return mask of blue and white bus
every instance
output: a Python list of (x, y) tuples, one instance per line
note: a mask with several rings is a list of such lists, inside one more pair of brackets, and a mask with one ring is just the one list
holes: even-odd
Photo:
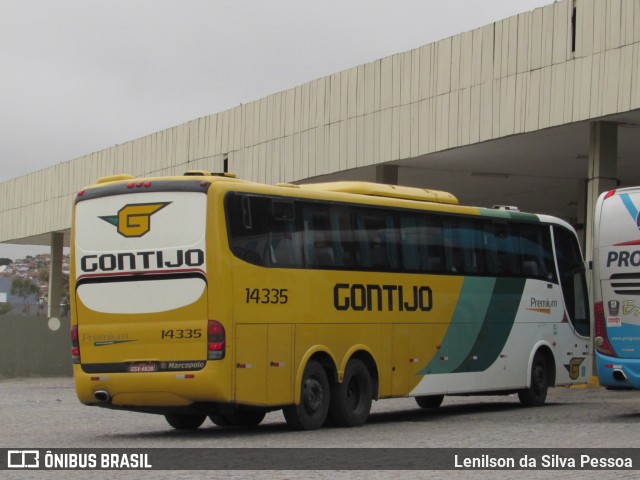
[(593, 263), (593, 291), (595, 326), (594, 333), (598, 378), (601, 385), (611, 389), (640, 389), (640, 186), (609, 191), (600, 196), (596, 205), (594, 224)]

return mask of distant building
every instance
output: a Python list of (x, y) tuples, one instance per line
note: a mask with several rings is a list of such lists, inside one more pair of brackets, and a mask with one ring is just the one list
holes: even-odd
[(13, 303), (14, 299), (10, 296), (11, 284), (12, 279), (5, 277), (0, 277), (0, 303), (5, 303), (9, 302)]

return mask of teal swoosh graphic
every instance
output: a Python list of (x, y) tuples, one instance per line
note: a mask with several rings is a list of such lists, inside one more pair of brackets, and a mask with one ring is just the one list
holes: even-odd
[(123, 343), (133, 342), (138, 340), (115, 340), (113, 341), (104, 341), (96, 342), (95, 341), (94, 346), (98, 347), (99, 346), (105, 346)]
[[(419, 375), (484, 371), (494, 363), (504, 348), (516, 318), (526, 279), (502, 278), (480, 278), (466, 277), (464, 281), (452, 321), (446, 333), (440, 349), (427, 366), (418, 373)], [(440, 359), (447, 356), (447, 360)]]
[[(420, 371), (418, 375), (432, 374), (451, 373), (466, 360), (482, 328), (496, 282), (496, 278), (465, 277), (451, 323), (448, 328), (439, 350), (426, 367)], [(449, 360), (440, 360), (441, 356), (446, 356)]]
[[(474, 372), (483, 371), (490, 367), (496, 360), (504, 347), (514, 324), (524, 288), (527, 279), (500, 278), (496, 282), (489, 306), (481, 329), (466, 359), (453, 372)], [(472, 355), (478, 358), (471, 359)]]
[(110, 216), (103, 216), (97, 217), (117, 227), (119, 222), (118, 221), (118, 217), (117, 215), (114, 215)]

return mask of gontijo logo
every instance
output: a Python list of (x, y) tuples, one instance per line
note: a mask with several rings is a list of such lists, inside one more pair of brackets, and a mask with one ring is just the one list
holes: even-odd
[(117, 227), (118, 233), (128, 238), (141, 237), (150, 231), (151, 225), (150, 217), (172, 202), (162, 202), (159, 203), (127, 204), (117, 212), (117, 215), (107, 216), (100, 216), (101, 219)]

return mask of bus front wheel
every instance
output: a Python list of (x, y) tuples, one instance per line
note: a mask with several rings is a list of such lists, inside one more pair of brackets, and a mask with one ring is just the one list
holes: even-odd
[(364, 425), (369, 415), (371, 407), (373, 394), (373, 386), (371, 376), (367, 367), (361, 360), (355, 359), (351, 359), (346, 366), (343, 382), (335, 385), (332, 390), (330, 411), (329, 412), (331, 420), (335, 425), (349, 427)]
[(200, 427), (207, 417), (204, 415), (173, 414), (166, 414), (165, 418), (169, 425), (174, 428), (180, 430), (194, 430)]
[(320, 428), (326, 420), (330, 403), (330, 389), (328, 379), (325, 371), (321, 364), (311, 359), (305, 367), (301, 383), (301, 388), (300, 401), (298, 405), (291, 405), (284, 408), (283, 413), (286, 421), (289, 427), (296, 430), (312, 430)]
[(549, 368), (543, 354), (539, 350), (535, 355), (532, 363), (530, 385), (529, 387), (518, 392), (519, 400), (523, 406), (539, 406), (544, 404), (546, 399), (550, 378)]

